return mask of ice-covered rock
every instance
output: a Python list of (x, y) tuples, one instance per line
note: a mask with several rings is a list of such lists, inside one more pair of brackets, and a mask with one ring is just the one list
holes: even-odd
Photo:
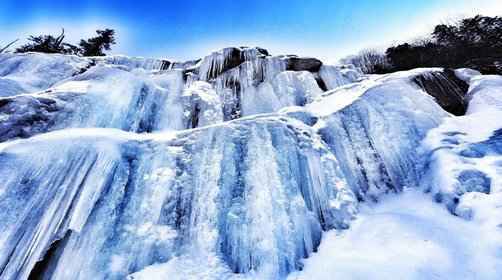
[(360, 81), (362, 77), (361, 73), (359, 73), (356, 69), (345, 67), (345, 68), (327, 65), (322, 65), (319, 71), (319, 76), (324, 85), (325, 85), (326, 89), (331, 90), (344, 85)]
[(138, 57), (133, 57), (114, 55), (116, 56), (92, 57), (91, 59), (93, 63), (98, 64), (119, 65), (124, 67), (129, 70), (138, 69), (138, 68), (146, 70), (155, 71), (159, 71), (166, 70), (170, 69), (173, 64), (169, 61), (164, 59), (157, 59)]
[(216, 51), (202, 59), (199, 64), (198, 71), (199, 75), (202, 80), (209, 80), (217, 78), (218, 76), (231, 69), (240, 65), (246, 61), (256, 60), (268, 56), (268, 51), (260, 48), (251, 48), (243, 47), (241, 48), (232, 47), (226, 48)]
[(82, 74), (71, 78), (43, 92), (35, 94), (21, 95), (0, 99), (0, 116), (2, 120), (0, 124), (0, 142), (17, 137), (26, 138), (38, 133), (65, 128), (90, 127), (103, 127), (118, 128), (126, 131), (141, 132), (150, 132), (156, 130), (178, 130), (186, 128), (182, 98), (183, 80), (181, 71), (175, 70), (151, 77), (141, 73), (135, 74), (119, 68), (106, 66), (95, 66)]
[(191, 107), (184, 110), (186, 112), (191, 112), (188, 121), (187, 128), (193, 128), (205, 126), (221, 122), (223, 121), (223, 112), (222, 103), (216, 92), (209, 83), (201, 81), (196, 81), (184, 90), (183, 97), (188, 99), (183, 103)]

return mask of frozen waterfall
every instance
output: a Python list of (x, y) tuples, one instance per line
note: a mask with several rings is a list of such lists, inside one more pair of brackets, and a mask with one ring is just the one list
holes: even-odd
[[(302, 270), (305, 259), (316, 253), (327, 230), (346, 230), (357, 216), (361, 202), (379, 201), (385, 193), (401, 192), (403, 188), (421, 186), (447, 205), (452, 213), (473, 218), (473, 199), (460, 197), (472, 191), (490, 192), (478, 188), (483, 176), (498, 185), (496, 159), (490, 168), (447, 171), (456, 179), (466, 181), (470, 189), (460, 188), (454, 179), (444, 182), (436, 172), (458, 152), (469, 158), (499, 153), (499, 133), (495, 122), (480, 140), (464, 136), (474, 133), (462, 127), (463, 117), (453, 117), (450, 113), (468, 112), (465, 118), (476, 118), (476, 108), (488, 104), (499, 113), (499, 99), (485, 89), (499, 90), (499, 81), (461, 70), (420, 69), (385, 75), (365, 76), (351, 66), (327, 66), (317, 59), (294, 56), (272, 56), (263, 48), (225, 48), (199, 60), (184, 62), (119, 56), (96, 58), (38, 54), (0, 54), (0, 128), (0, 279), (157, 279), (284, 279), (292, 272)], [(458, 138), (467, 138), (460, 144), (452, 143)]]

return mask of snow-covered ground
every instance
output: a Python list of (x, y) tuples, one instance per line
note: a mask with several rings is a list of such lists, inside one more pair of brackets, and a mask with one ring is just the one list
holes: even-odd
[[(304, 262), (305, 266), (303, 271), (291, 274), (288, 279), (293, 280), (307, 279), (326, 280), (336, 279), (353, 280), (373, 279), (377, 280), (394, 279), (426, 280), (433, 279), (499, 279), (502, 274), (502, 223), (497, 227), (485, 222), (473, 222), (451, 215), (444, 207), (432, 201), (431, 196), (416, 189), (405, 189), (402, 194), (385, 196), (378, 204), (360, 206), (360, 212), (350, 229), (343, 231), (331, 231), (324, 236), (318, 252)], [(493, 215), (491, 219), (500, 223), (500, 216)]]

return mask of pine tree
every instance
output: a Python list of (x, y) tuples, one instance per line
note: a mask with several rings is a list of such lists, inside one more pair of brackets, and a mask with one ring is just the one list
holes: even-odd
[(106, 29), (104, 30), (97, 30), (96, 32), (99, 36), (85, 40), (81, 40), (79, 45), (81, 48), (81, 55), (86, 56), (105, 56), (104, 50), (111, 50), (111, 45), (115, 44), (115, 31), (112, 29)]
[(64, 29), (63, 29), (61, 34), (57, 37), (50, 35), (30, 36), (28, 39), (30, 42), (16, 49), (16, 53), (34, 52), (49, 53), (74, 54), (78, 54), (78, 48), (70, 44), (62, 42), (65, 38)]

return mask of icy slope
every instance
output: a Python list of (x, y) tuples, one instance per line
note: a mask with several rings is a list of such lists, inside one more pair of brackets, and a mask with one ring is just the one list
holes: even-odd
[[(360, 201), (378, 201), (387, 193), (400, 192), (405, 186), (415, 187), (434, 180), (431, 148), (421, 144), (426, 135), (440, 124), (454, 118), (447, 111), (462, 112), (470, 95), (481, 105), (491, 101), (491, 93), (482, 94), (488, 85), (465, 71), (457, 78), (442, 69), (420, 69), (381, 76), (363, 77), (354, 68), (328, 66), (316, 59), (291, 56), (272, 56), (262, 48), (226, 48), (202, 59), (182, 63), (163, 60), (121, 57), (86, 58), (87, 65), (77, 73), (67, 71), (65, 61), (74, 57), (50, 56), (37, 64), (61, 72), (61, 78), (39, 92), (17, 94), (0, 99), (0, 173), (0, 186), (0, 279), (19, 279), (38, 276), (47, 279), (151, 279), (155, 277), (174, 279), (282, 279), (303, 267), (303, 260), (316, 251), (326, 231), (348, 229), (357, 214)], [(48, 66), (52, 58), (60, 61), (63, 66)], [(463, 80), (472, 84), (467, 95)]]
[[(443, 86), (452, 84), (457, 81), (449, 80), (442, 69), (433, 68), (431, 69), (419, 69), (380, 76), (374, 76), (357, 83), (350, 84), (322, 94), (322, 97), (302, 107), (290, 107), (279, 112), (301, 120), (314, 127), (323, 140), (342, 163), (341, 167), (350, 186), (360, 200), (376, 200), (383, 193), (400, 191), (404, 186), (418, 186), (424, 173), (424, 151), (418, 148), (429, 130), (439, 125), (449, 114), (440, 107), (440, 103), (446, 108), (451, 108), (451, 103), (443, 103), (449, 92), (456, 98), (460, 93), (467, 94), (454, 86)], [(426, 79), (420, 83), (416, 82), (419, 77), (432, 77)], [(423, 87), (424, 83), (437, 86)], [(457, 109), (463, 110), (461, 103)]]
[(342, 167), (350, 186), (357, 186), (355, 191), (360, 199), (368, 199), (376, 200), (380, 194), (390, 191), (399, 191), (404, 186), (413, 186), (418, 184), (422, 171), (420, 153), (416, 149), (428, 130), (438, 125), (441, 119), (447, 115), (436, 103), (432, 97), (428, 95), (412, 82), (415, 76), (431, 70), (423, 70), (417, 73), (413, 72), (399, 73), (365, 81), (361, 83), (347, 86), (329, 93), (322, 99), (306, 106), (306, 109), (320, 117), (320, 121), (315, 125), (324, 141), (328, 144), (339, 160), (343, 162)]

